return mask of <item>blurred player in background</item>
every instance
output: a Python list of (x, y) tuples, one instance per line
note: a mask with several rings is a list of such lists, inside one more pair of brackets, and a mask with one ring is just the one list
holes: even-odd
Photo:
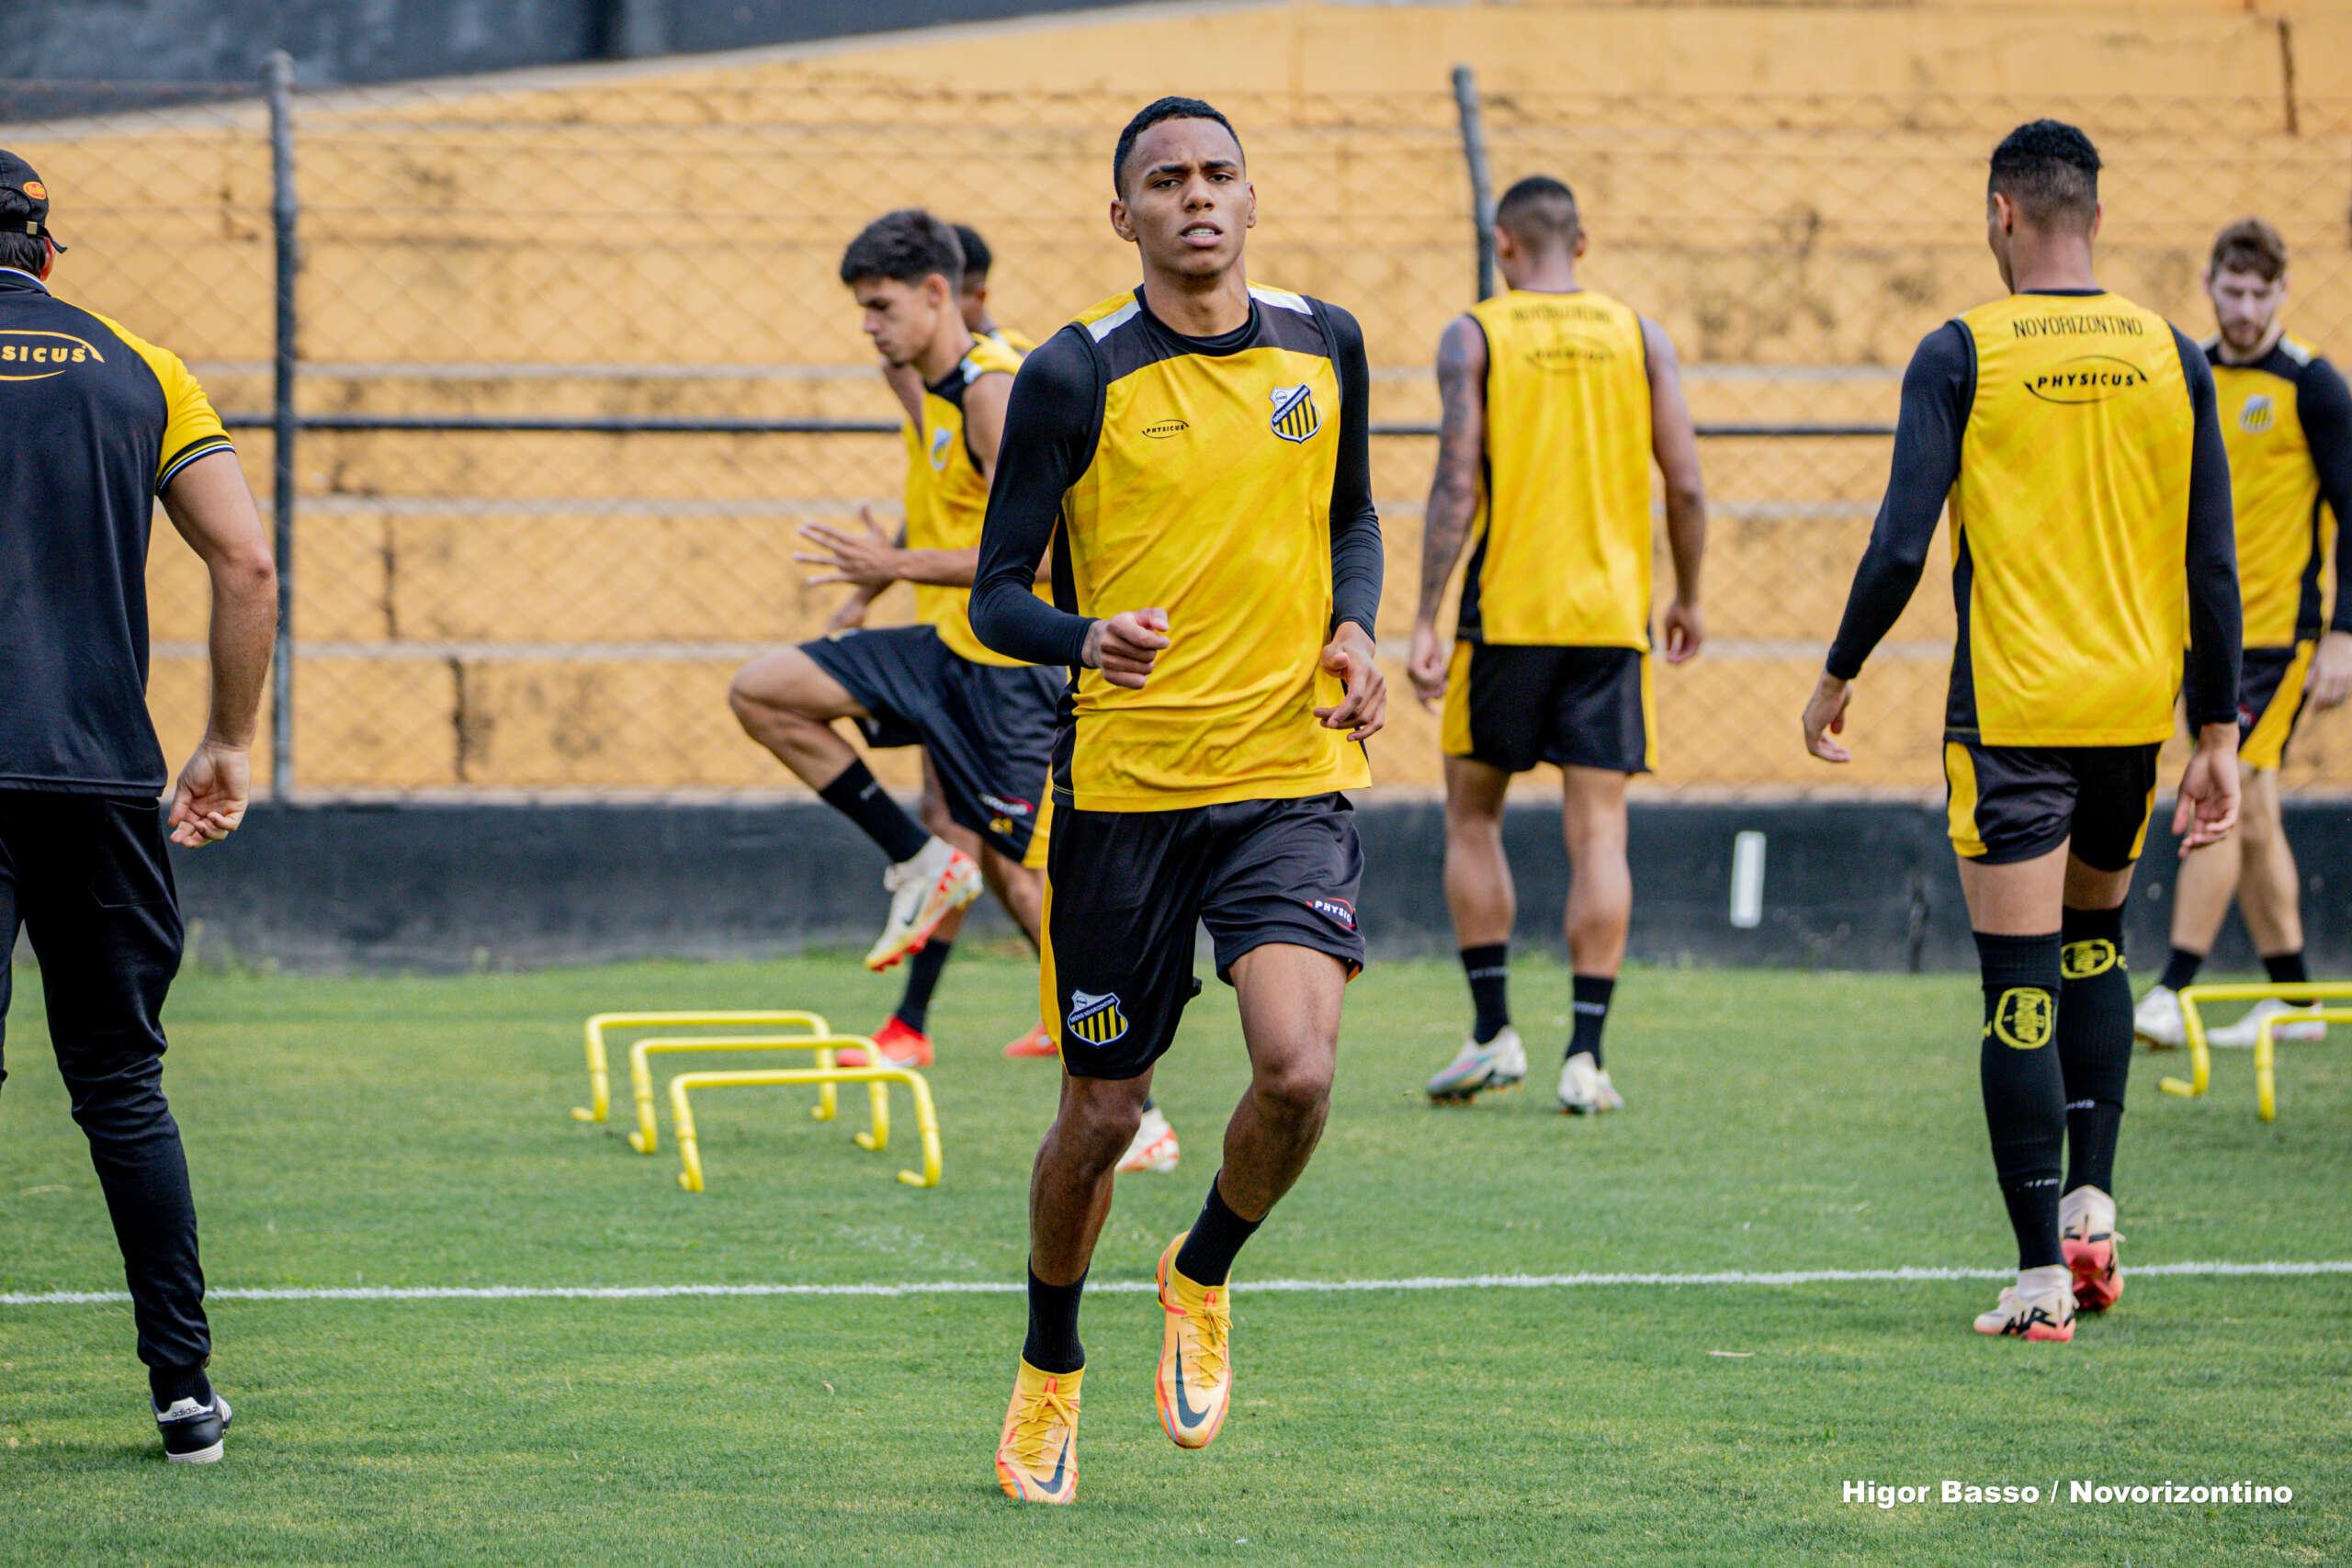
[(168, 1461), (198, 1464), (221, 1459), (232, 1411), (208, 1381), (211, 1348), (195, 1212), (180, 1132), (161, 1089), (162, 1010), (184, 953), (184, 931), (158, 800), (168, 775), (144, 696), (149, 666), (147, 553), (156, 500), (208, 570), (210, 595), (209, 726), (173, 789), (168, 840), (189, 850), (226, 839), (247, 813), (251, 744), (273, 648), (278, 595), (271, 547), (220, 418), (180, 358), (51, 295), (46, 283), (62, 249), (50, 235), (50, 191), (25, 161), (0, 151), (0, 1022), (5, 1022), (17, 931), (27, 931), (40, 965), (49, 1035), (117, 1235), (156, 1421)]
[[(2312, 347), (2287, 336), (2280, 312), (2289, 287), (2285, 241), (2268, 222), (2250, 218), (2227, 227), (2215, 240), (2205, 280), (2219, 330), (2203, 346), (2212, 371), (2232, 479), (2245, 646), (2237, 708), (2245, 804), (2236, 838), (2182, 863), (2177, 880), (2169, 960), (2160, 982), (2142, 999), (2134, 1022), (2137, 1035), (2158, 1048), (2177, 1047), (2186, 1040), (2177, 991), (2193, 981), (2233, 897), (2272, 982), (2306, 981), (2298, 871), (2281, 818), (2278, 768), (2305, 704), (2324, 712), (2352, 695), (2352, 597), (2343, 587), (2352, 570), (2352, 530), (2341, 526), (2352, 499), (2352, 397), (2341, 374)], [(2212, 1045), (2251, 1047), (2264, 1017), (2304, 1010), (2267, 998), (2235, 1024), (2208, 1033)], [(2303, 1041), (2324, 1037), (2325, 1023), (2310, 1019), (2274, 1025), (2274, 1039)], [(2325, 623), (2326, 564), (2332, 550), (2335, 563), (2334, 619)]]
[[(1023, 1501), (1071, 1502), (1083, 1354), (1076, 1329), (1083, 1284), (1112, 1195), (1112, 1173), (1191, 997), (1195, 928), (1207, 924), (1218, 976), (1235, 987), (1253, 1077), (1227, 1130), (1223, 1163), (1196, 1222), (1167, 1246), (1157, 1269), (1164, 1327), (1155, 1396), (1166, 1432), (1182, 1448), (1203, 1448), (1219, 1432), (1233, 1389), (1227, 1276), (1238, 1251), (1306, 1168), (1327, 1117), (1343, 991), (1363, 959), (1354, 910), (1363, 862), (1346, 790), (1369, 782), (1362, 740), (1382, 726), (1385, 696), (1372, 642), (1383, 567), (1369, 479), (1368, 369), (1359, 326), (1335, 307), (1247, 282), (1242, 250), (1256, 211), (1239, 141), (1224, 116), (1198, 99), (1160, 98), (1130, 119), (1114, 150), (1112, 226), (1139, 251), (1143, 285), (1087, 310), (1028, 358), (1014, 389), (972, 604), (976, 629), (1002, 654), (1069, 669), (1056, 749), (1042, 1001), (1063, 1046), (1063, 1097), (1032, 1177), (1028, 1331), (995, 1461), (1001, 1486)], [(1028, 592), (1038, 555), (1051, 547), (1054, 604)]]
[(1977, 1333), (2070, 1341), (2077, 1309), (2102, 1311), (2120, 1294), (2112, 1174), (2132, 1047), (2132, 1001), (2122, 957), (2122, 907), (2154, 803), (2158, 750), (2170, 735), (2185, 645), (2193, 750), (2172, 823), (2187, 854), (2224, 840), (2236, 822), (2240, 622), (2226, 457), (2205, 355), (2154, 312), (2102, 289), (2093, 278), (2099, 160), (2089, 140), (2072, 126), (2043, 119), (2016, 129), (1992, 153), (1987, 235), (2008, 298), (1970, 310), (1923, 339), (1905, 376), (1891, 481), (1803, 728), (1811, 753), (1832, 763), (1850, 760), (1840, 743), (1853, 680), (1916, 590), (1946, 499), (1951, 510), (1958, 635), (1945, 720), (1949, 825), (1983, 971), (1980, 1074), (1994, 1160), (2018, 1248), (2018, 1278), (1974, 1324)]
[[(1602, 1034), (1627, 940), (1633, 893), (1626, 852), (1628, 779), (1655, 766), (1650, 644), (1653, 457), (1666, 479), (1667, 528), (1678, 591), (1663, 617), (1668, 662), (1695, 658), (1704, 639), (1698, 594), (1706, 513), (1694, 432), (1672, 345), (1662, 329), (1617, 300), (1580, 287), (1575, 270), (1587, 241), (1569, 186), (1540, 175), (1516, 183), (1496, 207), (1496, 254), (1509, 288), (1448, 325), (1436, 361), (1443, 411), (1439, 457), (1426, 511), (1421, 583), (1408, 671), (1424, 705), (1442, 701), (1446, 802), (1445, 886), (1476, 1021), (1456, 1057), (1425, 1085), (1433, 1100), (1464, 1100), (1521, 1081), (1528, 1065), (1507, 1007), (1508, 944), (1517, 909), (1502, 839), (1503, 807), (1512, 775), (1548, 761), (1563, 768), (1565, 838), (1573, 877), (1564, 921), (1573, 976), (1573, 1025), (1559, 1079), (1558, 1104), (1572, 1115), (1623, 1108), (1602, 1060)], [(1466, 534), (1476, 540), (1464, 581), (1451, 658), (1439, 637), (1435, 617)]]

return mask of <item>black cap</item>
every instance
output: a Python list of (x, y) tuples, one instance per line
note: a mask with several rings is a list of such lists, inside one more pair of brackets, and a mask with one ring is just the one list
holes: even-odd
[(48, 227), (50, 206), (48, 189), (29, 164), (14, 153), (0, 149), (0, 232), (21, 231), (30, 236), (46, 236), (61, 254), (68, 248), (57, 242)]

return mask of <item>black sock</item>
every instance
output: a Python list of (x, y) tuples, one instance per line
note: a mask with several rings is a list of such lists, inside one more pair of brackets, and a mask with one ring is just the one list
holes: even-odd
[(1028, 1273), (1028, 1325), (1023, 1358), (1040, 1371), (1060, 1375), (1079, 1371), (1085, 1362), (1078, 1336), (1078, 1317), (1086, 1276), (1070, 1285), (1057, 1286), (1042, 1281), (1031, 1269)]
[(2064, 909), (2062, 966), (2064, 977), (2058, 1009), (2057, 1043), (2064, 1089), (2069, 1156), (2065, 1190), (2089, 1185), (2112, 1195), (2114, 1161), (2133, 1043), (2133, 1007), (2122, 945), (2122, 909), (2091, 910), (2070, 908)]
[(924, 1031), (931, 997), (952, 950), (952, 942), (933, 938), (909, 959), (907, 984), (894, 1016), (908, 1028), (919, 1033)]
[(1508, 1006), (1508, 943), (1497, 943), (1461, 948), (1460, 955), (1476, 1010), (1472, 1039), (1479, 1044), (1489, 1043), (1510, 1022)]
[(2020, 1269), (2062, 1263), (2058, 1232), (2062, 1168), (2067, 1126), (2063, 1071), (2054, 1047), (2061, 977), (2061, 934), (2004, 935), (1977, 932), (1984, 999), (1980, 1077), (1994, 1163), (2018, 1247)]
[(1202, 1210), (1175, 1259), (1175, 1269), (1194, 1283), (1204, 1286), (1222, 1286), (1227, 1282), (1231, 1265), (1240, 1247), (1263, 1222), (1244, 1219), (1234, 1213), (1223, 1201), (1216, 1179), (1213, 1179), (1211, 1190)]
[(1590, 1054), (1596, 1069), (1603, 1064), (1601, 1041), (1615, 982), (1615, 976), (1572, 976), (1572, 1037), (1566, 1055)]
[(2262, 960), (2270, 981), (2278, 985), (2305, 983), (2309, 979), (2303, 951), (2300, 948), (2291, 952), (2263, 956)]
[(202, 1365), (173, 1368), (150, 1367), (151, 1393), (156, 1404), (166, 1409), (179, 1399), (193, 1398), (200, 1404), (209, 1404), (212, 1394), (206, 1372)]
[(2163, 987), (2177, 991), (2193, 983), (2206, 955), (2177, 946), (2171, 947), (2166, 965), (2159, 983)]
[(850, 818), (876, 843), (894, 864), (920, 853), (931, 836), (893, 800), (862, 761), (854, 759), (840, 775), (818, 792), (820, 798)]

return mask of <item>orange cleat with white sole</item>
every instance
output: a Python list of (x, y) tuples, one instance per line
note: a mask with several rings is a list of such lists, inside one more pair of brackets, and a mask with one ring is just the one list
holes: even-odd
[(1008, 1496), (1024, 1502), (1066, 1505), (1075, 1501), (1078, 1477), (1075, 1432), (1079, 1417), (1083, 1369), (1066, 1374), (1049, 1374), (1022, 1360), (994, 1461), (1000, 1485)]
[[(932, 1066), (934, 1060), (933, 1047), (927, 1034), (910, 1027), (894, 1015), (872, 1036), (886, 1061), (892, 1066), (912, 1068)], [(836, 1052), (834, 1059), (838, 1066), (853, 1068), (867, 1066), (867, 1054), (854, 1046)]]
[(1041, 1022), (1027, 1033), (1004, 1046), (1001, 1054), (1006, 1057), (1017, 1059), (1038, 1058), (1050, 1058), (1059, 1055), (1058, 1047), (1046, 1027)]
[(1155, 1400), (1166, 1433), (1179, 1447), (1204, 1449), (1217, 1436), (1229, 1406), (1232, 1381), (1229, 1346), (1231, 1319), (1227, 1288), (1201, 1286), (1178, 1272), (1173, 1262), (1188, 1233), (1181, 1233), (1165, 1249), (1157, 1269), (1159, 1298), (1165, 1313), (1163, 1348), (1156, 1375)]
[(1165, 1173), (1176, 1170), (1181, 1157), (1181, 1146), (1176, 1134), (1164, 1113), (1156, 1105), (1146, 1108), (1129, 1147), (1115, 1168), (1119, 1173)]
[(893, 897), (885, 928), (865, 959), (867, 969), (876, 972), (886, 971), (922, 948), (948, 914), (969, 906), (985, 887), (976, 861), (934, 836), (916, 856), (887, 868), (883, 883)]

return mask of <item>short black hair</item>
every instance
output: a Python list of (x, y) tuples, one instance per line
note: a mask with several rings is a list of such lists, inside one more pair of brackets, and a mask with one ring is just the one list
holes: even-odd
[(1141, 133), (1151, 127), (1170, 119), (1193, 118), (1214, 121), (1233, 136), (1238, 149), (1240, 145), (1238, 132), (1224, 114), (1202, 99), (1170, 95), (1153, 101), (1136, 113), (1120, 133), (1114, 152), (1114, 194), (1124, 196), (1123, 175), (1125, 164)]
[(1987, 190), (2007, 196), (2037, 228), (2063, 220), (2087, 226), (2098, 204), (2098, 177), (2102, 163), (2090, 139), (2075, 126), (2045, 118), (2018, 126), (1999, 143), (1991, 155)]
[(1498, 229), (1507, 231), (1522, 245), (1538, 254), (1555, 246), (1572, 247), (1580, 231), (1580, 219), (1574, 191), (1565, 183), (1549, 175), (1527, 175), (1509, 187), (1496, 206), (1494, 222)]
[(977, 230), (967, 224), (956, 223), (952, 227), (961, 247), (964, 277), (967, 282), (984, 279), (991, 269), (993, 258), (991, 251)]
[(965, 266), (964, 254), (955, 228), (922, 209), (910, 208), (889, 211), (866, 225), (844, 250), (840, 268), (840, 281), (848, 286), (869, 278), (887, 278), (912, 285), (932, 275), (942, 276), (952, 289), (959, 288)]
[(23, 232), (25, 222), (33, 216), (32, 205), (15, 190), (0, 186), (0, 265), (38, 275), (49, 257), (43, 238)]

